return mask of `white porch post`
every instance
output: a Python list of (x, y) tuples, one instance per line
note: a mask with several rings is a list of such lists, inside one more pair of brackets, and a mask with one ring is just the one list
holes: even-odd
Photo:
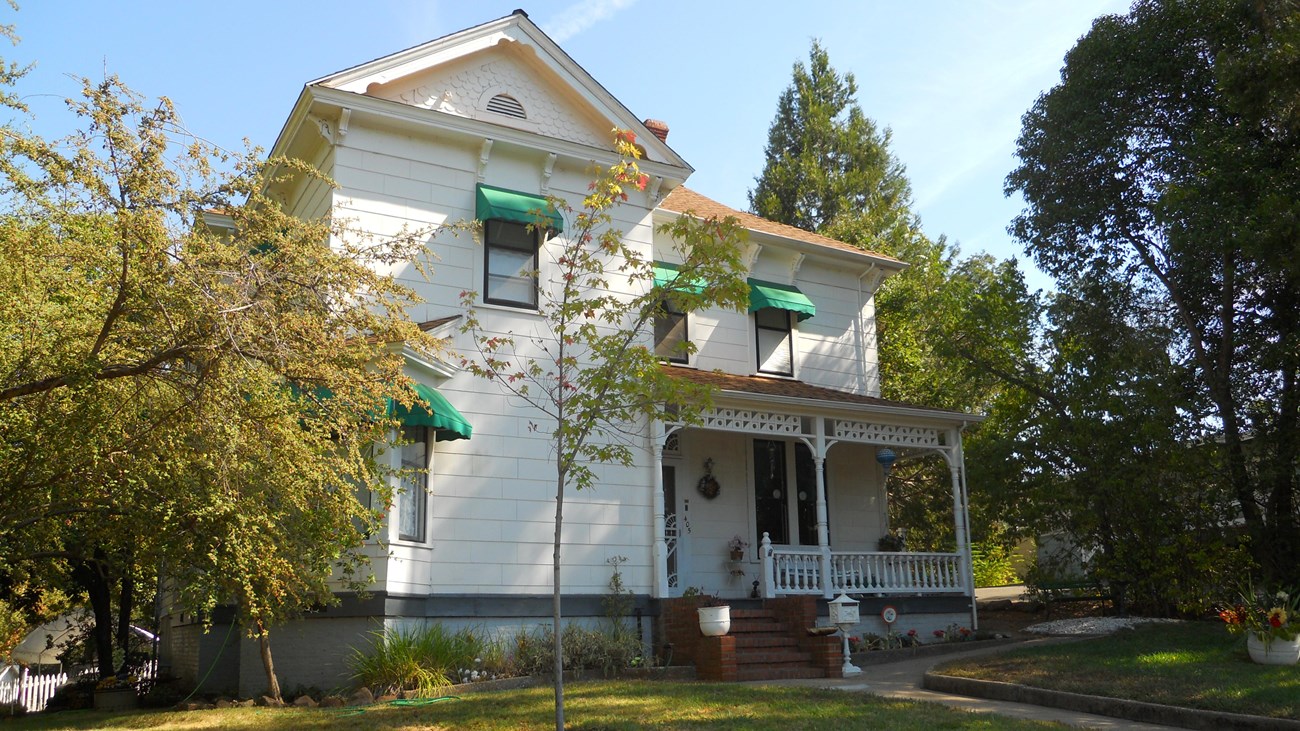
[(953, 494), (956, 547), (958, 554), (962, 581), (972, 599), (973, 606), (974, 589), (970, 555), (967, 508), (963, 492), (963, 468), (960, 444), (961, 436), (959, 430), (949, 431), (949, 449), (944, 455), (950, 467)]
[(969, 493), (964, 455), (964, 445), (962, 432), (966, 425), (961, 428), (953, 430), (954, 437), (953, 441), (956, 445), (957, 453), (956, 463), (959, 469), (959, 479), (958, 486), (962, 509), (962, 524), (964, 528), (963, 533), (967, 538), (967, 547), (961, 557), (964, 580), (969, 590), (971, 599), (971, 630), (978, 630), (978, 612), (975, 600), (975, 591), (973, 573), (973, 556), (969, 541), (970, 532), (969, 505)]
[(821, 554), (821, 572), (823, 597), (829, 600), (834, 596), (833, 585), (831, 553), (829, 545), (828, 514), (824, 470), (826, 449), (825, 428), (825, 420), (817, 417), (813, 453), (816, 477), (816, 512), (818, 543)]
[(654, 577), (653, 584), (653, 597), (664, 598), (668, 596), (667, 548), (665, 534), (665, 498), (663, 482), (663, 448), (664, 436), (662, 426), (656, 423), (651, 430), (652, 474), (652, 508), (653, 512), (652, 529), (652, 556)]

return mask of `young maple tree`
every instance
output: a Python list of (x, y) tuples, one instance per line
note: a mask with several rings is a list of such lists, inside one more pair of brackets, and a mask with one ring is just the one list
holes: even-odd
[(648, 345), (655, 317), (670, 300), (678, 311), (688, 313), (709, 308), (742, 309), (748, 305), (749, 289), (741, 259), (743, 231), (734, 219), (698, 218), (688, 213), (658, 230), (669, 239), (681, 266), (672, 281), (655, 280), (653, 259), (612, 225), (611, 210), (628, 200), (628, 190), (643, 190), (646, 180), (636, 164), (639, 154), (632, 131), (614, 130), (614, 145), (622, 159), (595, 178), (579, 210), (554, 197), (549, 201), (571, 224), (567, 235), (540, 248), (551, 259), (538, 271), (539, 306), (533, 335), (491, 331), (475, 312), (476, 291), (461, 294), (467, 313), (462, 330), (472, 335), (478, 358), (464, 358), (463, 367), (525, 401), (542, 418), (529, 427), (550, 434), (555, 470), (555, 508), (552, 585), (556, 729), (564, 727), (561, 592), (561, 561), (563, 509), (567, 489), (593, 489), (596, 476), (593, 464), (633, 465), (638, 445), (647, 444), (650, 425), (659, 420), (693, 424), (711, 404), (711, 389), (671, 378)]

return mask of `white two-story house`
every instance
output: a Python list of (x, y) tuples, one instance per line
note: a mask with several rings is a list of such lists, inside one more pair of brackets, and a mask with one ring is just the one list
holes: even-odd
[[(429, 244), (437, 258), (432, 279), (397, 272), (426, 301), (409, 314), (463, 352), (472, 344), (459, 330), (462, 290), (479, 291), (478, 316), (486, 330), (527, 332), (538, 324), (538, 287), (547, 287), (549, 253), (566, 234), (560, 218), (548, 233), (525, 226), (552, 195), (580, 207), (593, 167), (616, 163), (610, 129), (632, 129), (646, 152), (639, 164), (650, 183), (612, 213), (627, 239), (670, 270), (672, 249), (654, 228), (679, 216), (737, 216), (747, 233), (749, 309), (664, 316), (643, 345), (659, 350), (674, 377), (717, 387), (716, 404), (701, 426), (651, 425), (634, 467), (601, 466), (599, 485), (567, 497), (563, 561), (564, 613), (575, 621), (600, 617), (613, 557), (622, 556), (623, 583), (635, 593), (647, 640), (660, 603), (694, 587), (729, 598), (851, 594), (860, 598), (865, 630), (885, 632), (877, 617), (886, 604), (902, 614), (894, 628), (923, 630), (973, 622), (961, 430), (979, 417), (881, 400), (874, 295), (881, 282), (907, 266), (898, 260), (728, 208), (685, 186), (693, 168), (669, 146), (667, 126), (636, 117), (527, 18), (518, 13), (309, 82), (294, 105), (273, 152), (310, 161), (338, 184), (334, 189), (313, 181), (280, 191), (285, 205), (302, 217), (339, 216), (374, 234), (479, 219), (482, 237), (436, 235)], [(391, 452), (392, 462), (428, 467), (427, 485), (407, 485), (389, 515), (386, 552), (376, 552), (372, 593), (276, 630), (274, 648), (282, 685), (336, 686), (348, 681), (347, 655), (380, 626), (430, 620), (504, 628), (536, 626), (549, 618), (555, 479), (548, 436), (527, 407), (451, 363), (410, 354), (408, 372), (427, 396), (434, 419), (415, 418), (405, 433), (414, 443)], [(877, 542), (889, 532), (886, 478), (890, 455), (934, 455), (950, 467), (956, 546), (949, 554), (880, 552)], [(225, 631), (220, 612), (210, 633), (177, 618), (165, 639), (174, 672), (213, 687), (260, 691), (263, 678), (255, 644)], [(748, 545), (738, 560), (726, 548), (733, 535)], [(690, 339), (699, 351), (683, 359), (674, 344)]]

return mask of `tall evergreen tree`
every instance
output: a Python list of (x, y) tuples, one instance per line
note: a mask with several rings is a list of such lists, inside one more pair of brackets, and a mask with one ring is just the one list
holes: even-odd
[(811, 231), (824, 232), (833, 226), (850, 236), (844, 240), (894, 252), (902, 247), (918, 226), (911, 209), (911, 189), (903, 167), (889, 149), (891, 133), (866, 116), (856, 101), (857, 85), (852, 73), (839, 74), (830, 64), (827, 52), (814, 40), (806, 67), (801, 61), (794, 64), (792, 83), (779, 98), (777, 113), (770, 128), (765, 167), (749, 197), (751, 209), (760, 216)]

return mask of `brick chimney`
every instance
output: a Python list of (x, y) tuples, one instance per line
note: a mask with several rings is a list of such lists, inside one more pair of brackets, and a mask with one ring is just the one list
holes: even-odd
[(646, 128), (655, 136), (665, 143), (669, 132), (669, 127), (667, 123), (663, 121), (654, 119), (646, 119), (643, 123)]

